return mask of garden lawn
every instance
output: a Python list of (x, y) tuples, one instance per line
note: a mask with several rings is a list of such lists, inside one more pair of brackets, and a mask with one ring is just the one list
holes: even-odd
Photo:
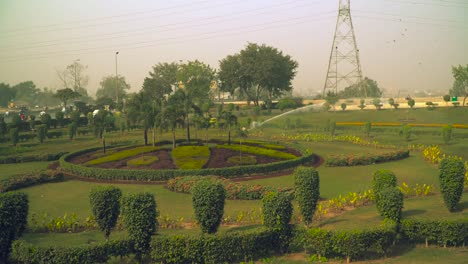
[[(443, 203), (443, 199), (441, 195), (435, 195), (424, 197), (417, 197), (409, 198), (404, 200), (403, 219), (415, 219), (434, 220), (443, 219), (447, 220), (466, 219), (468, 218), (468, 193), (465, 192), (460, 205), (462, 209), (456, 212), (450, 213)], [(322, 227), (328, 229), (360, 229), (379, 226), (382, 223), (383, 219), (378, 213), (374, 204), (370, 206), (362, 207), (341, 214), (335, 217), (325, 220), (319, 224)]]
[[(29, 195), (30, 205), (29, 217), (34, 213), (41, 215), (45, 213), (52, 217), (62, 216), (66, 213), (76, 213), (79, 219), (84, 219), (91, 215), (91, 211), (88, 198), (91, 187), (99, 185), (109, 185), (71, 180), (59, 183), (51, 183), (32, 187), (21, 190)], [(140, 192), (149, 192), (155, 195), (158, 209), (162, 215), (167, 215), (172, 219), (176, 219), (182, 217), (186, 220), (194, 219), (193, 214), (191, 195), (172, 192), (166, 189), (161, 185), (123, 184), (112, 184), (122, 189), (123, 195)], [(235, 219), (239, 211), (248, 211), (253, 209), (258, 210), (261, 206), (260, 201), (226, 200), (225, 215)]]
[[(425, 162), (422, 158), (420, 152), (412, 153), (410, 157), (402, 160), (372, 165), (347, 167), (327, 167), (323, 165), (317, 168), (320, 178), (320, 189), (321, 197), (327, 199), (334, 198), (341, 194), (343, 195), (349, 192), (359, 192), (367, 190), (371, 188), (373, 175), (376, 170), (383, 169), (388, 169), (393, 171), (397, 175), (399, 186), (403, 181), (412, 186), (417, 183), (433, 185), (438, 190), (438, 171), (436, 167)], [(294, 187), (294, 175), (283, 176), (256, 180), (249, 181), (248, 183), (253, 184), (267, 185), (274, 187)]]
[(47, 167), (51, 162), (27, 162), (29, 163), (7, 164), (0, 164), (0, 180), (8, 178), (15, 175), (28, 174), (46, 169)]
[(111, 154), (86, 162), (85, 165), (97, 165), (105, 163), (110, 162), (121, 160), (141, 154), (152, 152), (159, 149), (159, 147), (147, 146), (143, 146), (141, 147), (137, 147), (123, 150), (111, 153)]
[(210, 155), (210, 150), (208, 146), (181, 146), (173, 149), (171, 153), (175, 163), (180, 169), (201, 169), (208, 162)]

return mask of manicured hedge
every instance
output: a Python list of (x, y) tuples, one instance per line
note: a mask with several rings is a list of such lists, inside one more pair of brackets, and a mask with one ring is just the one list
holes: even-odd
[(25, 175), (19, 175), (13, 176), (0, 180), (0, 193), (19, 189), (39, 184), (51, 182), (59, 182), (64, 180), (64, 174), (53, 171), (42, 172), (37, 174)]
[(441, 246), (466, 246), (468, 243), (468, 219), (458, 220), (454, 221), (444, 220), (436, 221), (438, 220), (408, 220), (410, 219), (401, 221), (400, 231), (409, 242), (416, 243), (425, 243), (427, 247), (430, 244)]
[(208, 146), (179, 146), (172, 150), (171, 153), (173, 159), (177, 167), (181, 169), (202, 169), (203, 167), (208, 161), (210, 157), (210, 150)]
[(21, 163), (25, 162), (46, 161), (53, 161), (57, 160), (62, 156), (69, 152), (60, 152), (56, 153), (47, 153), (34, 155), (16, 156), (12, 156), (0, 157), (0, 164)]
[(179, 264), (204, 263), (234, 263), (243, 261), (246, 262), (264, 257), (267, 257), (279, 252), (280, 246), (279, 237), (278, 233), (267, 230), (257, 230), (259, 231), (237, 233), (236, 232), (220, 235), (212, 235), (194, 236), (186, 235), (164, 236), (155, 236), (151, 244), (151, 258), (156, 263), (175, 263)]
[(325, 162), (326, 166), (332, 167), (341, 166), (350, 166), (367, 165), (386, 162), (404, 159), (409, 157), (409, 150), (398, 150), (400, 151), (395, 151), (387, 153), (379, 154), (355, 155), (332, 155), (327, 158)]
[(10, 258), (13, 263), (25, 263), (48, 264), (61, 264), (65, 263), (70, 264), (87, 264), (104, 263), (112, 256), (125, 256), (134, 253), (132, 241), (127, 240), (109, 241), (104, 243), (100, 243), (89, 246), (72, 247), (68, 248), (56, 247), (38, 247), (22, 240), (18, 240), (13, 243)]
[(147, 153), (155, 151), (159, 149), (159, 147), (145, 146), (141, 146), (143, 147), (138, 147), (134, 148), (121, 150), (106, 156), (91, 160), (86, 163), (88, 165), (97, 165), (105, 163), (110, 162), (121, 160), (141, 154)]
[(241, 150), (245, 153), (249, 153), (251, 154), (264, 156), (288, 160), (289, 159), (295, 159), (297, 156), (294, 155), (286, 152), (280, 151), (273, 149), (264, 148), (260, 147), (245, 145), (239, 146), (241, 145), (218, 145), (217, 148), (221, 148), (228, 149), (239, 152)]
[(179, 176), (201, 176), (214, 175), (229, 178), (240, 177), (245, 175), (258, 174), (264, 174), (293, 168), (303, 164), (316, 161), (319, 158), (313, 154), (308, 154), (295, 159), (265, 164), (245, 166), (221, 168), (215, 168), (195, 170), (172, 170), (168, 169), (162, 170), (129, 170), (111, 169), (93, 168), (67, 162), (72, 158), (98, 149), (100, 148), (93, 148), (76, 152), (63, 156), (60, 160), (60, 164), (61, 168), (78, 176), (103, 180), (123, 180), (146, 181), (164, 181)]

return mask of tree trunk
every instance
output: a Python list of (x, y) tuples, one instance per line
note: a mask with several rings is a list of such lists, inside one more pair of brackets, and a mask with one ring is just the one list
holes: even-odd
[(156, 128), (155, 125), (153, 128), (152, 135), (153, 139), (152, 137), (152, 146), (155, 147), (156, 139)]
[(175, 149), (176, 145), (175, 140), (176, 142), (175, 129), (174, 127), (172, 130), (172, 148)]
[(187, 128), (186, 126), (187, 134), (187, 138), (189, 145), (190, 143), (190, 123), (188, 113), (186, 118), (187, 122)]
[(148, 128), (145, 128), (144, 131), (144, 145), (146, 146), (148, 143)]
[(466, 94), (463, 101), (463, 105), (461, 106), (465, 106), (465, 102), (468, 96), (468, 94)]
[(231, 130), (229, 127), (228, 134), (228, 145), (231, 145)]

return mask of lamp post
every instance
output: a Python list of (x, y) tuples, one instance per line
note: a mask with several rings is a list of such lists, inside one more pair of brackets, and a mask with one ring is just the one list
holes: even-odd
[(118, 50), (115, 54), (115, 80), (116, 96), (116, 102), (117, 106), (119, 102), (118, 95), (118, 65), (117, 56), (119, 53), (119, 52)]
[(242, 127), (240, 133), (240, 163), (239, 161), (240, 165), (242, 165), (242, 139), (245, 135), (246, 128), (244, 127)]

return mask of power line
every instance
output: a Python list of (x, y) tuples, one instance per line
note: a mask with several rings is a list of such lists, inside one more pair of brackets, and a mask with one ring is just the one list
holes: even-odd
[(420, 2), (408, 1), (390, 0), (384, 0), (382, 1), (389, 2), (404, 4), (416, 5), (433, 6), (441, 7), (456, 8), (468, 8), (468, 6), (461, 3), (459, 4), (438, 4), (429, 2)]
[(404, 16), (399, 14), (395, 14), (380, 12), (371, 11), (355, 10), (353, 8), (353, 14), (354, 12), (361, 13), (368, 13), (387, 16), (392, 16), (402, 18), (418, 19), (436, 21), (440, 21), (458, 24), (461, 24), (466, 25), (466, 23), (462, 21), (458, 20), (451, 20), (443, 18), (424, 17), (414, 16)]
[(384, 21), (388, 21), (397, 22), (402, 23), (400, 22), (415, 24), (424, 25), (437, 26), (442, 27), (446, 27), (452, 29), (468, 29), (468, 26), (454, 25), (441, 24), (431, 23), (424, 22), (410, 21), (399, 19), (382, 18), (376, 17), (372, 17), (366, 16), (359, 15), (355, 16), (352, 17), (355, 17), (360, 18), (377, 20)]
[[(12, 44), (12, 45), (0, 47), (0, 50), (13, 47), (17, 49), (28, 49), (54, 46), (69, 43), (73, 44), (83, 42), (89, 42), (119, 38), (146, 34), (150, 32), (153, 33), (160, 33), (178, 29), (181, 28), (185, 29), (188, 28), (192, 28), (236, 19), (252, 13), (256, 15), (277, 12), (274, 10), (259, 12), (255, 12), (267, 9), (282, 7), (281, 11), (284, 11), (284, 8), (302, 8), (311, 6), (310, 3), (297, 6), (287, 6), (298, 1), (291, 1), (289, 2), (283, 3), (266, 7), (257, 8), (251, 9), (236, 13), (228, 17), (220, 15), (202, 19), (197, 19), (160, 25), (155, 30), (154, 26), (141, 28), (136, 30), (128, 30), (104, 34), (97, 34), (88, 36), (67, 38), (66, 40), (54, 40), (42, 41), (34, 43), (27, 43), (30, 45), (20, 46)], [(209, 21), (211, 22), (199, 23), (195, 23), (204, 21)], [(116, 35), (126, 34), (121, 36)]]

